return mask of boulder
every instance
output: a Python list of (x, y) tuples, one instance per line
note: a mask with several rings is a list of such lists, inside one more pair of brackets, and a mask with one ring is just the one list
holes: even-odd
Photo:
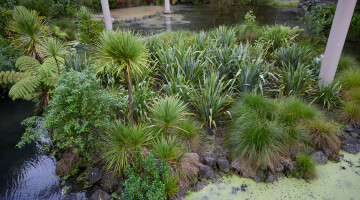
[(124, 188), (122, 183), (120, 182), (118, 185), (118, 186), (115, 192), (116, 192), (117, 195), (121, 195), (122, 192)]
[(359, 137), (359, 134), (355, 132), (350, 132), (349, 135), (350, 133), (351, 137), (355, 138)]
[(330, 157), (332, 154), (331, 150), (329, 148), (325, 147), (324, 148), (323, 146), (322, 151), (327, 157)]
[(108, 191), (113, 191), (119, 183), (117, 177), (112, 174), (107, 174), (102, 177), (101, 183), (103, 190)]
[(215, 179), (216, 177), (216, 176), (213, 170), (210, 168), (206, 166), (200, 166), (199, 171), (199, 177), (202, 179)]
[(216, 167), (216, 156), (204, 156), (203, 161), (204, 164), (209, 166), (215, 169)]
[(284, 166), (283, 165), (279, 165), (276, 169), (277, 174), (278, 173), (280, 173), (284, 170)]
[(91, 183), (95, 183), (102, 179), (102, 170), (96, 167), (95, 167), (91, 169), (89, 173), (89, 180)]
[(201, 190), (210, 183), (206, 182), (208, 181), (199, 181), (196, 185), (195, 189), (193, 190), (196, 192)]
[(224, 172), (220, 171), (218, 173), (219, 177), (223, 177), (225, 175)]
[(351, 138), (351, 135), (350, 134), (346, 132), (342, 132), (342, 134), (340, 136), (341, 140), (346, 140)]
[(225, 173), (228, 173), (230, 170), (230, 165), (229, 161), (225, 158), (219, 158), (217, 161), (217, 165), (218, 165), (220, 170)]
[(321, 164), (322, 165), (327, 163), (328, 159), (328, 158), (322, 151), (319, 151), (315, 152), (312, 154), (311, 155), (314, 160), (317, 164)]
[(272, 173), (270, 170), (267, 174), (267, 176), (265, 180), (265, 182), (272, 182), (276, 180), (276, 178)]
[(339, 154), (333, 154), (331, 157), (332, 161), (337, 162), (339, 162), (341, 157), (340, 156)]
[(256, 175), (256, 176), (253, 177), (254, 181), (256, 182), (260, 182), (264, 180), (264, 172), (263, 171), (259, 171)]
[(344, 145), (360, 145), (360, 140), (355, 138), (351, 138), (346, 140), (345, 140), (341, 143)]
[(110, 195), (104, 191), (99, 189), (97, 190), (91, 195), (90, 200), (111, 200), (111, 195)]
[(176, 195), (174, 196), (176, 196), (175, 199), (178, 200), (183, 199), (186, 195), (186, 189), (187, 191), (186, 187), (182, 186), (181, 186), (178, 191)]
[(360, 152), (360, 146), (358, 145), (344, 145), (342, 146), (342, 150), (343, 150), (347, 152), (352, 154), (356, 154), (356, 153)]

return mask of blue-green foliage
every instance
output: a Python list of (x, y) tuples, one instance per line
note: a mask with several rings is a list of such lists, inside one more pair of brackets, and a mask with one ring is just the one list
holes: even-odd
[(14, 66), (17, 54), (17, 53), (10, 44), (10, 41), (7, 39), (0, 36), (0, 71), (12, 71), (16, 68)]
[(120, 199), (125, 200), (143, 199), (150, 200), (157, 200), (166, 199), (165, 186), (164, 182), (166, 178), (170, 173), (170, 169), (165, 162), (161, 162), (160, 167), (156, 167), (156, 163), (151, 152), (145, 159), (142, 159), (139, 147), (136, 152), (136, 160), (133, 164), (133, 168), (129, 166), (125, 168), (125, 175), (128, 179), (125, 181), (124, 186), (125, 188)]

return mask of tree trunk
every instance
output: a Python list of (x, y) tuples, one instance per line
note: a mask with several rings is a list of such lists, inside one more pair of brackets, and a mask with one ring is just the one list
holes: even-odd
[(56, 58), (55, 56), (54, 58), (57, 65), (58, 73), (59, 77), (60, 75), (60, 67), (57, 59)]
[(126, 66), (123, 70), (125, 78), (127, 82), (128, 92), (129, 100), (129, 104), (128, 106), (130, 118), (132, 124), (134, 124), (134, 121), (132, 109), (132, 101), (131, 86), (131, 82), (128, 69)]

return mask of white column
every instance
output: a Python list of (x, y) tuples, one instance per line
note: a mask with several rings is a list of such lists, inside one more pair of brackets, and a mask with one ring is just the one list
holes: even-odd
[(101, 0), (101, 2), (103, 14), (106, 30), (112, 30), (112, 22), (110, 12), (108, 0)]
[(330, 83), (333, 81), (337, 68), (338, 63), (341, 55), (346, 37), (357, 0), (339, 0), (337, 4), (336, 10), (333, 22), (331, 28), (325, 51), (324, 56), (321, 67), (319, 77), (320, 79), (319, 84), (325, 83), (326, 84)]
[(164, 13), (168, 14), (171, 13), (172, 13), (172, 12), (170, 8), (170, 0), (165, 0), (165, 9)]

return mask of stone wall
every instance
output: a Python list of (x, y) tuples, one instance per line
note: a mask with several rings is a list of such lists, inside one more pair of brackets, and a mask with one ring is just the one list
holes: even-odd
[(315, 6), (321, 4), (326, 4), (330, 2), (336, 2), (339, 0), (300, 0), (298, 6), (300, 8), (304, 7), (302, 6), (307, 6), (310, 10), (312, 6)]

